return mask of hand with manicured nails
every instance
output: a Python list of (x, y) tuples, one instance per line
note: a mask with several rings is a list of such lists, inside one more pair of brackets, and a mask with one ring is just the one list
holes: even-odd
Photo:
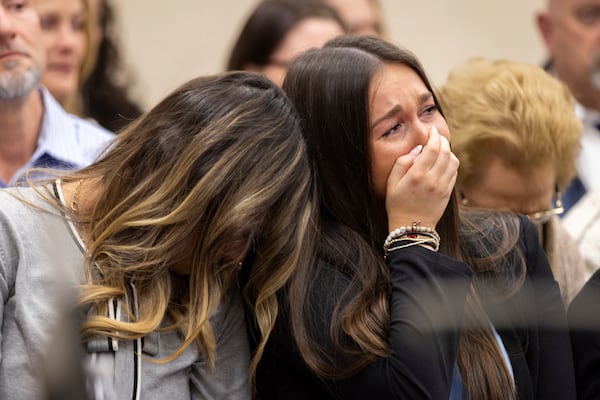
[(439, 134), (436, 128), (432, 126), (425, 146), (418, 145), (409, 153), (399, 157), (394, 164), (387, 181), (386, 202), (389, 230), (393, 230), (401, 226), (410, 226), (416, 221), (420, 221), (420, 225), (435, 228), (446, 207), (457, 177), (459, 162), (456, 156), (451, 152), (449, 142), (447, 138)]

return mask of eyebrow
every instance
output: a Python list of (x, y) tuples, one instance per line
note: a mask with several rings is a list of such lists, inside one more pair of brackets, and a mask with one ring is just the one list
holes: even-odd
[[(384, 120), (385, 120), (398, 113), (402, 111), (402, 107), (398, 104), (394, 106), (387, 112), (382, 116), (376, 120), (374, 122), (371, 126), (371, 130), (372, 129)], [(427, 101), (434, 96), (429, 92), (426, 92), (421, 95), (419, 100), (420, 104), (421, 104)]]

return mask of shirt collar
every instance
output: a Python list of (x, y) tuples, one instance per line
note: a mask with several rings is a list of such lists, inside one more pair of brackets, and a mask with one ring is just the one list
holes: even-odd
[(72, 143), (77, 141), (76, 133), (70, 126), (72, 124), (67, 113), (45, 87), (39, 86), (38, 90), (42, 99), (44, 111), (37, 144), (37, 148), (33, 157), (34, 160), (45, 154), (59, 161), (75, 166), (81, 161), (73, 157), (72, 151), (64, 145), (65, 142)]
[(575, 112), (577, 116), (582, 122), (585, 128), (593, 128), (593, 131), (600, 129), (600, 113), (594, 110), (585, 107), (576, 101), (575, 104)]

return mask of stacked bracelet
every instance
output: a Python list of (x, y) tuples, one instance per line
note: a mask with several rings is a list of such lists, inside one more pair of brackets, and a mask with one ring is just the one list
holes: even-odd
[(384, 243), (384, 253), (386, 258), (389, 252), (416, 245), (424, 245), (435, 251), (439, 251), (440, 241), (440, 237), (434, 228), (428, 227), (420, 226), (420, 221), (416, 221), (410, 226), (403, 226), (390, 232)]
[(409, 247), (413, 245), (419, 245), (423, 244), (435, 251), (439, 250), (440, 241), (438, 237), (437, 237), (432, 234), (418, 234), (408, 233), (404, 235), (393, 239), (383, 248), (388, 252), (393, 251), (402, 248)]

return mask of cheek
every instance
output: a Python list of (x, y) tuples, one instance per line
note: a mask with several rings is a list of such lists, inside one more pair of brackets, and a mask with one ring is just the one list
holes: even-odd
[(59, 44), (58, 35), (57, 35), (51, 31), (42, 31), (41, 38), (42, 36), (42, 42), (47, 53), (52, 53), (53, 51), (57, 51), (59, 46), (57, 45)]
[(83, 33), (79, 33), (76, 39), (75, 43), (74, 50), (80, 60), (83, 60), (87, 47), (87, 42), (86, 37)]
[(402, 148), (395, 147), (388, 144), (381, 143), (377, 143), (371, 146), (371, 177), (374, 193), (379, 197), (384, 198), (386, 193), (387, 181), (390, 173), (395, 163), (396, 159), (407, 152)]
[(449, 128), (444, 118), (440, 115), (439, 120), (435, 122), (434, 126), (435, 125), (439, 133), (446, 138), (450, 142), (451, 138), (451, 134), (450, 133)]

